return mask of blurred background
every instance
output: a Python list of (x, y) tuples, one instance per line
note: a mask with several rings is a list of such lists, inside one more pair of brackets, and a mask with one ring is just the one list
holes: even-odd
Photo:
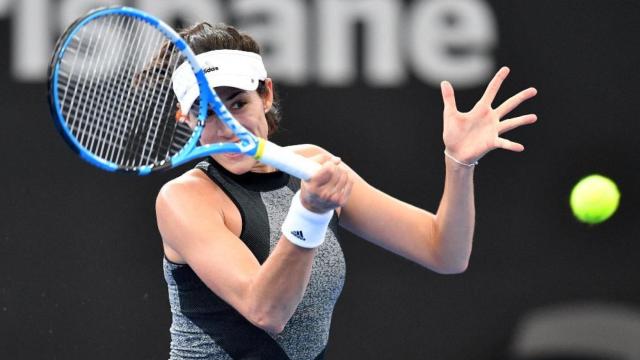
[[(475, 171), (477, 226), (470, 267), (464, 274), (449, 276), (434, 274), (343, 231), (342, 245), (347, 261), (347, 282), (334, 314), (327, 359), (430, 359), (434, 360), (543, 359), (640, 359), (640, 244), (637, 234), (638, 215), (632, 204), (639, 204), (638, 85), (640, 81), (640, 2), (632, 0), (597, 1), (381, 0), (168, 0), (106, 1), (0, 0), (0, 93), (4, 115), (0, 125), (0, 255), (0, 357), (8, 359), (158, 359), (168, 358), (170, 314), (162, 269), (162, 244), (155, 224), (154, 199), (161, 185), (190, 168), (186, 166), (147, 178), (103, 172), (78, 159), (57, 134), (49, 114), (46, 83), (50, 55), (56, 38), (72, 20), (98, 5), (122, 4), (142, 8), (179, 27), (199, 20), (226, 21), (252, 34), (263, 43), (267, 66), (280, 94), (284, 115), (283, 128), (273, 140), (279, 144), (315, 143), (337, 154), (374, 186), (410, 203), (435, 212), (442, 193), (444, 169), (439, 81), (446, 79), (454, 84), (459, 109), (468, 111), (482, 94), (487, 81), (502, 64), (513, 69), (495, 104), (527, 87), (535, 86), (540, 94), (513, 114), (538, 113), (538, 124), (510, 132), (506, 138), (525, 144), (524, 153), (496, 151), (484, 157)], [(569, 193), (577, 180), (590, 173), (606, 174), (618, 184), (622, 194), (619, 211), (605, 223), (589, 226), (575, 220), (568, 205)]]

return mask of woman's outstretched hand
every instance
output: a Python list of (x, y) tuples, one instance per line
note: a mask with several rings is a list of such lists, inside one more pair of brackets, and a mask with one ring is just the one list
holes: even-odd
[(529, 114), (503, 120), (502, 119), (523, 102), (537, 95), (537, 90), (532, 87), (522, 91), (511, 97), (494, 109), (492, 104), (504, 80), (510, 72), (509, 68), (503, 66), (496, 74), (489, 84), (483, 96), (469, 112), (464, 113), (457, 110), (453, 86), (445, 80), (441, 84), (441, 88), (444, 105), (443, 122), (443, 139), (446, 153), (462, 163), (473, 164), (491, 150), (498, 148), (519, 152), (524, 150), (524, 145), (500, 137), (505, 133), (520, 126), (534, 123), (537, 119), (536, 114)]

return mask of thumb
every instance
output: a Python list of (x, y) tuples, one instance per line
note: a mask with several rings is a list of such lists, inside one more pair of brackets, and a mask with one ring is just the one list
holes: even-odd
[(441, 81), (441, 90), (444, 106), (444, 111), (447, 112), (457, 111), (457, 108), (455, 98), (454, 90), (451, 84), (447, 81)]

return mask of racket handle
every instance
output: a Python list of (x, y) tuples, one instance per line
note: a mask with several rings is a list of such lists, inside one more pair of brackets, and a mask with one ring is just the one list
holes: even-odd
[(258, 160), (263, 163), (269, 165), (298, 178), (305, 181), (309, 180), (321, 167), (318, 163), (295, 153), (267, 140), (261, 139), (264, 143), (264, 148), (261, 155)]

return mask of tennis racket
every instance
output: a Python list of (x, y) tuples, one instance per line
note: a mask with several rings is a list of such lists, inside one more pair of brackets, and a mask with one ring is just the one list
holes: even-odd
[[(140, 10), (129, 7), (108, 7), (94, 10), (74, 22), (63, 34), (56, 45), (49, 68), (49, 104), (56, 127), (73, 150), (91, 164), (107, 171), (123, 171), (141, 175), (178, 166), (194, 159), (217, 153), (242, 153), (306, 181), (319, 169), (320, 165), (249, 132), (234, 118), (209, 84), (195, 54), (175, 30), (160, 20)], [(188, 62), (198, 83), (200, 97), (197, 125), (177, 121), (177, 99), (172, 90), (171, 74), (184, 62)], [(232, 130), (240, 141), (227, 143), (198, 144), (209, 108), (213, 110), (221, 121)]]

